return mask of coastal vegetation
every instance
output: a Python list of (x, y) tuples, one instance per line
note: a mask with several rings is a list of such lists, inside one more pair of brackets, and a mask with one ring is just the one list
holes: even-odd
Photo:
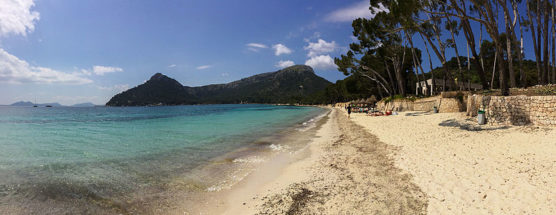
[[(360, 18), (353, 21), (353, 35), (357, 40), (351, 44), (348, 51), (335, 60), (339, 71), (348, 76), (345, 80), (328, 87), (324, 95), (326, 101), (345, 101), (361, 95), (353, 92), (368, 92), (367, 96), (374, 95), (380, 98), (398, 96), (405, 97), (410, 94), (421, 94), (417, 89), (465, 90), (469, 90), (465, 84), (477, 83), (485, 90), (498, 91), (500, 95), (506, 96), (514, 93), (510, 88), (526, 88), (531, 86), (552, 84), (556, 83), (555, 18), (555, 0), (545, 0), (402, 0), (398, 1), (370, 0), (370, 12), (376, 15), (372, 19)], [(534, 47), (535, 61), (525, 59), (525, 46)], [(433, 68), (433, 58), (440, 62), (440, 66)], [(449, 86), (445, 83), (455, 81), (457, 87)], [(346, 83), (356, 83), (357, 86), (342, 86)], [(423, 62), (423, 53), (427, 56), (428, 62)], [(428, 78), (432, 80), (431, 86), (420, 86), (427, 85)], [(456, 57), (448, 58), (449, 53), (454, 53)], [(356, 91), (343, 90), (356, 87)], [(442, 80), (439, 87), (435, 80)]]

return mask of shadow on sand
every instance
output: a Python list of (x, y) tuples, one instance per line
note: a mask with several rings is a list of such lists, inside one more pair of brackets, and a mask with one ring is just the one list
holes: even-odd
[(477, 124), (471, 120), (466, 120), (474, 123), (476, 124), (474, 124), (466, 122), (458, 122), (457, 120), (453, 119), (449, 119), (439, 123), (440, 126), (449, 127), (454, 127), (462, 129), (460, 130), (475, 131), (499, 130), (511, 128), (509, 126), (493, 127), (483, 127), (479, 125), (475, 125)]
[(431, 115), (434, 113), (430, 112), (415, 112), (413, 113), (406, 113), (405, 116), (418, 116)]

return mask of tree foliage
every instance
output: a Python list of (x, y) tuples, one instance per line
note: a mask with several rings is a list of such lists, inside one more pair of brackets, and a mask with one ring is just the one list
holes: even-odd
[[(352, 21), (353, 34), (358, 40), (350, 45), (350, 50), (335, 60), (339, 71), (349, 76), (365, 79), (376, 89), (376, 95), (392, 96), (397, 94), (404, 95), (415, 92), (409, 81), (433, 79), (432, 86), (417, 86), (419, 87), (436, 88), (434, 79), (441, 78), (444, 84), (451, 82), (468, 82), (479, 83), (485, 88), (500, 88), (503, 95), (509, 95), (509, 87), (525, 87), (538, 84), (556, 83), (554, 40), (556, 36), (554, 18), (555, 0), (399, 0), (395, 1), (383, 0), (370, 0), (369, 12), (376, 15), (371, 19), (360, 18)], [(442, 65), (436, 69), (430, 68), (434, 72), (424, 71), (421, 59), (421, 50), (415, 48), (415, 39), (421, 39), (429, 59), (435, 56)], [(524, 60), (523, 46), (534, 46), (536, 61)], [(532, 33), (532, 41), (523, 41), (524, 28)], [(453, 50), (457, 57), (447, 58), (447, 51)], [(466, 40), (465, 49), (458, 47), (460, 40)], [(442, 86), (442, 90), (463, 90), (461, 89), (451, 89), (447, 86)], [(467, 57), (461, 55), (461, 50), (467, 50)], [(531, 68), (531, 62), (537, 65), (535, 69)], [(519, 29), (519, 41), (515, 29)], [(488, 37), (483, 37), (483, 29)], [(552, 62), (549, 61), (552, 53)]]

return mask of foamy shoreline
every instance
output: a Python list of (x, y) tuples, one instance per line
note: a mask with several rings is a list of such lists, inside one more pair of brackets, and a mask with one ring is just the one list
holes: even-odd
[[(259, 138), (255, 143), (249, 145), (235, 150), (213, 159), (214, 163), (200, 166), (193, 175), (197, 175), (196, 180), (202, 181), (205, 179), (215, 181), (202, 189), (191, 194), (192, 199), (184, 199), (182, 204), (177, 208), (186, 208), (186, 211), (178, 210), (170, 210), (165, 212), (172, 214), (221, 214), (227, 209), (229, 204), (227, 196), (234, 196), (236, 191), (243, 192), (246, 186), (251, 187), (258, 187), (263, 182), (272, 180), (271, 176), (275, 177), (280, 174), (274, 170), (288, 166), (293, 161), (304, 157), (303, 153), (307, 152), (306, 148), (315, 135), (316, 128), (322, 121), (321, 119), (327, 115), (330, 110), (323, 108), (323, 112), (319, 114), (307, 119), (301, 123), (290, 127), (277, 133)], [(229, 163), (228, 165), (222, 165), (222, 162)]]
[(397, 116), (373, 117), (353, 113), (351, 120), (346, 120), (347, 115), (342, 109), (333, 109), (318, 130), (317, 135), (306, 148), (291, 156), (282, 157), (260, 165), (254, 172), (222, 196), (223, 203), (215, 210), (208, 210), (208, 214), (283, 214), (287, 212), (331, 214), (345, 213), (360, 214), (376, 213), (433, 214), (555, 214), (556, 179), (556, 131), (550, 128), (477, 126), (460, 113), (433, 114), (417, 112), (404, 112)]

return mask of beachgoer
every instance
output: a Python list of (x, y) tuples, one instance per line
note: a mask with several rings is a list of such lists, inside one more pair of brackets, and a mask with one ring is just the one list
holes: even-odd
[(350, 118), (351, 110), (352, 109), (351, 106), (348, 106), (347, 109), (348, 114), (348, 118)]

